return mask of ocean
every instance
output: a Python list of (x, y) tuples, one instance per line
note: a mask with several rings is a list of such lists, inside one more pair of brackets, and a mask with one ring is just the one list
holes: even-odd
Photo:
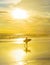
[(25, 50), (26, 46), (25, 48), (25, 42), (21, 41), (25, 39), (26, 38), (18, 38), (14, 40), (15, 39), (9, 40), (7, 41), (6, 39), (6, 41), (2, 39), (0, 39), (0, 65), (50, 65), (50, 37), (44, 36), (46, 37), (31, 37), (30, 36), (31, 40), (32, 41), (28, 42), (28, 50), (31, 50), (27, 52)]

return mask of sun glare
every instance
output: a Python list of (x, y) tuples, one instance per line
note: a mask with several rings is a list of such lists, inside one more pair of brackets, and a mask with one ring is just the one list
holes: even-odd
[(25, 42), (23, 42), (25, 38), (19, 38), (15, 39), (14, 43), (19, 44), (23, 44)]
[(24, 65), (24, 62), (18, 62), (18, 65)]
[(11, 12), (12, 18), (17, 19), (27, 19), (29, 16), (28, 12), (26, 10), (18, 8), (14, 8)]
[(11, 53), (10, 53), (13, 59), (18, 61), (22, 60), (25, 56), (25, 52), (21, 49), (17, 49), (19, 50), (12, 50)]

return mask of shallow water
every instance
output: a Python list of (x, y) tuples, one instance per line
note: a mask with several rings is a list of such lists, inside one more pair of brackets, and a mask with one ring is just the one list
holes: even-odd
[(28, 49), (31, 51), (26, 53), (25, 50), (25, 43), (24, 42), (21, 44), (17, 43), (16, 41), (16, 44), (14, 40), (13, 42), (11, 41), (0, 41), (0, 65), (50, 65), (50, 37), (37, 37), (33, 38), (30, 39), (32, 39), (28, 44)]

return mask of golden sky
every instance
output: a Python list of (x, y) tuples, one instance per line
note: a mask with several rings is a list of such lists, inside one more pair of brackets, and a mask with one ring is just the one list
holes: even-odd
[[(0, 0), (0, 10), (5, 12), (9, 12), (7, 13), (0, 13), (0, 33), (26, 33), (24, 32), (29, 33), (50, 33), (49, 28), (50, 30), (50, 24), (49, 19), (50, 21), (49, 17), (50, 19), (50, 8), (49, 10), (50, 6), (50, 0)], [(28, 13), (29, 11), (31, 16), (27, 19), (25, 20), (14, 20), (12, 19), (10, 14), (9, 11), (13, 8), (15, 7), (18, 8), (23, 8), (23, 9), (28, 11)]]

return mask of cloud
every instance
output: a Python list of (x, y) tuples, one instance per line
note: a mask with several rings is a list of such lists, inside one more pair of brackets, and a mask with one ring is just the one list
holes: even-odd
[(22, 0), (0, 0), (0, 3), (17, 3), (21, 1)]
[(33, 10), (46, 12), (50, 12), (50, 0), (0, 0), (0, 7), (7, 7), (11, 5), (9, 4), (13, 4), (16, 3), (16, 4), (20, 2), (22, 2), (17, 6), (22, 7), (28, 9), (32, 9)]
[[(50, 12), (49, 11), (50, 11), (50, 0), (39, 0), (37, 1), (37, 0), (32, 0), (30, 1), (30, 0), (24, 0), (18, 5), (19, 7), (23, 7), (25, 9), (25, 8), (29, 10), (32, 10), (32, 15), (34, 15), (34, 11), (37, 11), (38, 14), (37, 14), (37, 17), (35, 18), (35, 21), (34, 20), (35, 24), (34, 23), (32, 23), (29, 25), (27, 27), (31, 30), (27, 32), (30, 32), (31, 31), (32, 33), (35, 28), (35, 31), (37, 33), (38, 32), (38, 33), (47, 33), (50, 34), (50, 23), (49, 22), (50, 21)], [(8, 22), (7, 20), (9, 19), (8, 17), (5, 17), (6, 14), (4, 15), (0, 13), (0, 15), (2, 15), (3, 17), (0, 16), (0, 21), (2, 21), (0, 22), (1, 25), (0, 26), (2, 28), (6, 27), (6, 28), (9, 28), (10, 29), (10, 28), (13, 28), (13, 27), (16, 28), (18, 30), (17, 28), (22, 28), (23, 29), (22, 27), (19, 26), (18, 27), (16, 23), (15, 24), (12, 24), (10, 25), (10, 23), (5, 23)], [(4, 9), (7, 8), (6, 11), (9, 10), (9, 7), (11, 3), (17, 3), (17, 1), (18, 1), (18, 4), (21, 0), (0, 0), (0, 8)], [(34, 17), (33, 18), (32, 17), (30, 21), (32, 20), (33, 21), (32, 19), (34, 19)], [(26, 31), (26, 27), (24, 31)], [(5, 18), (8, 18), (8, 19), (5, 19)], [(38, 19), (37, 17), (39, 17)], [(42, 17), (41, 19), (40, 17)], [(16, 25), (15, 27), (14, 25)], [(30, 28), (29, 26), (31, 26)], [(35, 27), (32, 27), (35, 26)], [(39, 32), (40, 29), (40, 32)], [(39, 16), (41, 16), (39, 17)], [(0, 10), (1, 10), (1, 9)], [(1, 18), (2, 18), (2, 19)], [(13, 22), (13, 21), (12, 21)], [(19, 29), (20, 30), (20, 29)]]
[(20, 0), (0, 0), (0, 8), (10, 7), (9, 6), (9, 5), (14, 4), (18, 4), (18, 3), (22, 1)]

